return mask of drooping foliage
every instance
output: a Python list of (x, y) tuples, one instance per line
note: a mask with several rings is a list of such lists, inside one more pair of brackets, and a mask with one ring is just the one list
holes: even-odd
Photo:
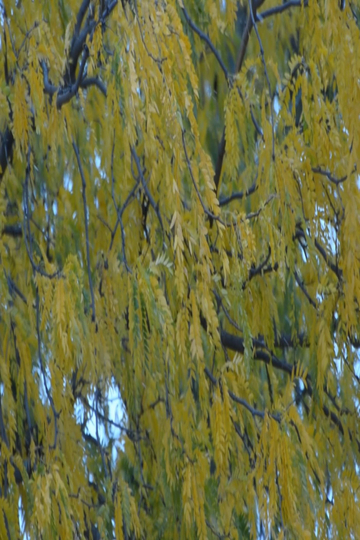
[(360, 199), (357, 161), (360, 155), (360, 10), (357, 1), (203, 0), (95, 0), (5, 0), (1, 2), (0, 175), (0, 539), (139, 538), (356, 538), (360, 521), (359, 490), (360, 434), (359, 430), (360, 266)]

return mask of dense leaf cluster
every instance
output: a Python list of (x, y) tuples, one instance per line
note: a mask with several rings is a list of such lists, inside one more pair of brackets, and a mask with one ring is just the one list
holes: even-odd
[(359, 405), (360, 197), (357, 159), (360, 155), (360, 13), (356, 2), (332, 2), (324, 0), (192, 0), (73, 0), (3, 0), (1, 5), (0, 167), (0, 539), (139, 538), (356, 538), (359, 524)]

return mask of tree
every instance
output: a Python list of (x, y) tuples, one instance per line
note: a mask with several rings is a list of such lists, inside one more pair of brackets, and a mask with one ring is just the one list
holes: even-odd
[[(360, 153), (360, 40), (358, 3), (309, 0), (175, 1), (79, 0), (75, 1), (5, 0), (1, 2), (0, 181), (0, 535), (1, 539), (30, 538), (356, 538), (359, 524), (359, 399), (360, 199), (357, 164)], [(114, 417), (114, 395), (122, 413)]]

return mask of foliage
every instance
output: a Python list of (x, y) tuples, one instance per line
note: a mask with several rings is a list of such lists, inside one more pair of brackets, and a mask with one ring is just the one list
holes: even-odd
[[(1, 2), (0, 177), (0, 538), (59, 538), (356, 538), (360, 520), (358, 467), (360, 455), (359, 400), (360, 198), (357, 169), (360, 152), (360, 60), (359, 5), (354, 2), (253, 0), (215, 2), (210, 0), (119, 1), (115, 0), (5, 0)], [(114, 416), (114, 396), (120, 414)]]

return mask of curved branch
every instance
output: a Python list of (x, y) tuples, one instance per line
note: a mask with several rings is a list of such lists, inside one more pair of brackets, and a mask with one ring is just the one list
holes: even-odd
[(224, 63), (221, 58), (220, 54), (215, 47), (208, 36), (197, 27), (190, 17), (184, 5), (183, 4), (182, 8), (185, 18), (191, 29), (204, 41), (205, 41), (208, 46), (214, 55), (220, 66), (224, 74), (227, 81), (229, 82), (230, 75)]
[(80, 84), (80, 88), (84, 88), (85, 89), (91, 86), (95, 86), (98, 87), (105, 97), (107, 96), (107, 89), (103, 82), (98, 78), (96, 77), (87, 77), (82, 80)]

